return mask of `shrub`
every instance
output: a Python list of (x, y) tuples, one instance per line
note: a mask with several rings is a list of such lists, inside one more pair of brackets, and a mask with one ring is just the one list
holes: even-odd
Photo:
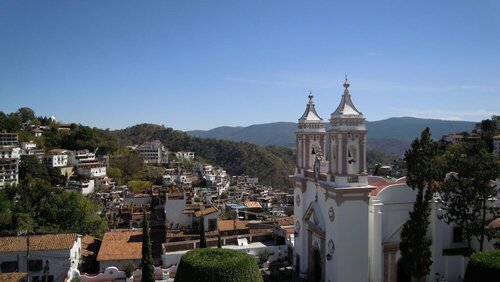
[(127, 278), (131, 277), (135, 269), (135, 266), (131, 264), (127, 264), (129, 265), (126, 265), (124, 271)]
[(487, 282), (491, 281), (492, 282), (500, 281), (500, 249), (495, 251), (491, 251), (479, 252), (473, 254), (467, 266), (466, 273), (465, 272), (464, 282), (480, 281)]
[(205, 249), (194, 249), (183, 255), (180, 261), (175, 280), (177, 282), (192, 282), (196, 281), (215, 282), (262, 282), (263, 280), (256, 263), (253, 257), (240, 251), (225, 249), (211, 248)]

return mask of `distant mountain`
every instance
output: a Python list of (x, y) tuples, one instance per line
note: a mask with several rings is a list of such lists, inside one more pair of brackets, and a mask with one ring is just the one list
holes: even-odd
[[(472, 130), (474, 126), (474, 122), (462, 121), (452, 121), (432, 119), (424, 119), (409, 117), (398, 117), (379, 121), (367, 122), (368, 136), (368, 147), (372, 149), (378, 149), (393, 154), (400, 155), (408, 148), (412, 140), (420, 136), (421, 131), (427, 127), (429, 127), (435, 139), (440, 139), (443, 135)], [(295, 147), (295, 131), (297, 127), (297, 123), (287, 122), (277, 122), (275, 123), (261, 124), (244, 127), (220, 127), (205, 131), (201, 130), (189, 131), (187, 133), (193, 136), (238, 141), (244, 141), (264, 146), (276, 145), (274, 146)]]
[(295, 131), (297, 127), (297, 123), (287, 122), (275, 122), (277, 123), (258, 124), (245, 127), (232, 127), (224, 126), (205, 131), (201, 130), (187, 131), (189, 135), (200, 137), (220, 139), (236, 141), (244, 141), (264, 146), (268, 146), (273, 145), (285, 147), (295, 147)]
[(434, 139), (439, 139), (444, 135), (452, 133), (457, 133), (465, 131), (470, 131), (474, 128), (475, 122), (465, 121), (456, 121), (432, 119), (425, 119), (410, 117), (398, 117), (377, 121), (367, 122), (368, 136), (371, 139), (384, 139), (389, 138), (410, 141), (420, 136), (421, 131), (427, 127), (431, 128), (431, 132)]

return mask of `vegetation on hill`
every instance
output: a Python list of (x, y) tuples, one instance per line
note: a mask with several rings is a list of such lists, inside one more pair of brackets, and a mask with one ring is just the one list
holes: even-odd
[(182, 256), (179, 265), (176, 275), (175, 281), (180, 282), (196, 281), (217, 282), (257, 282), (264, 281), (260, 273), (255, 259), (251, 256), (245, 253), (239, 251), (226, 249), (214, 248), (204, 248), (202, 249), (195, 249), (188, 252)]
[(135, 126), (113, 132), (122, 145), (138, 144), (157, 139), (161, 141), (169, 150), (176, 151), (194, 151), (196, 155), (213, 164), (218, 165), (224, 168), (232, 175), (236, 175), (245, 174), (258, 177), (261, 183), (268, 184), (281, 189), (286, 189), (292, 187), (292, 181), (287, 177), (293, 173), (294, 165), (294, 151), (288, 148), (276, 147), (263, 147), (245, 142), (237, 142), (196, 137), (190, 136), (186, 133), (161, 126), (149, 124), (141, 124)]
[(105, 219), (98, 214), (101, 209), (100, 205), (96, 200), (82, 195), (76, 192), (52, 187), (45, 179), (37, 178), (30, 178), (29, 180), (23, 181), (15, 188), (7, 188), (0, 190), (0, 230), (7, 234), (13, 234), (17, 231), (23, 230), (36, 233), (50, 233), (73, 232), (81, 234), (91, 234), (97, 236), (102, 235), (106, 227)]

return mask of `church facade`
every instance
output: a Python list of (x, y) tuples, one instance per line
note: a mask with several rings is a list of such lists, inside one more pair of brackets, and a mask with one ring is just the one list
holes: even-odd
[(296, 134), (297, 140), (297, 162), (294, 193), (295, 200), (294, 209), (295, 223), (294, 266), (299, 275), (309, 281), (368, 281), (369, 272), (368, 247), (368, 214), (369, 194), (374, 187), (369, 185), (366, 167), (366, 129), (364, 116), (353, 104), (349, 90), (350, 85), (346, 78), (343, 94), (339, 106), (331, 115), (328, 129), (325, 129), (324, 122), (316, 110), (312, 95), (309, 95), (309, 100), (304, 113), (300, 119)]
[[(294, 216), (295, 222), (293, 264), (298, 275), (308, 281), (334, 282), (365, 281), (382, 282), (410, 281), (398, 267), (401, 255), (399, 250), (400, 234), (403, 225), (408, 219), (409, 211), (413, 208), (416, 192), (407, 186), (405, 178), (394, 180), (368, 175), (366, 165), (366, 141), (367, 133), (364, 116), (354, 105), (349, 89), (350, 85), (346, 78), (343, 85), (344, 90), (337, 108), (331, 115), (327, 126), (317, 110), (311, 93), (304, 113), (299, 120), (296, 136), (297, 154), (294, 190)], [(435, 195), (431, 204), (431, 213), (428, 237), (433, 242), (431, 247), (433, 264), (426, 281), (460, 281), (464, 278), (465, 268), (469, 259), (464, 251), (466, 243), (460, 235), (460, 228), (438, 219), (443, 212), (440, 208), (439, 195)], [(493, 245), (489, 242), (486, 249), (493, 249)], [(500, 206), (500, 200), (496, 201), (494, 205)]]

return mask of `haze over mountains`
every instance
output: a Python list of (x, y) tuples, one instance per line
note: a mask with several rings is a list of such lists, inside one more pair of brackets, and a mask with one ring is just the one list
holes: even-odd
[[(368, 133), (368, 147), (372, 149), (379, 149), (392, 154), (401, 155), (408, 148), (412, 140), (418, 137), (423, 129), (429, 127), (434, 138), (439, 139), (446, 134), (470, 131), (474, 128), (474, 122), (466, 121), (455, 121), (431, 119), (425, 119), (410, 117), (396, 117), (383, 120), (370, 122), (366, 122)], [(245, 127), (219, 127), (209, 130), (199, 130), (187, 131), (187, 133), (193, 136), (238, 141), (244, 141), (265, 146), (276, 145), (274, 146), (295, 147), (295, 132), (297, 127), (297, 123), (289, 122), (275, 122), (277, 123), (258, 124)]]

